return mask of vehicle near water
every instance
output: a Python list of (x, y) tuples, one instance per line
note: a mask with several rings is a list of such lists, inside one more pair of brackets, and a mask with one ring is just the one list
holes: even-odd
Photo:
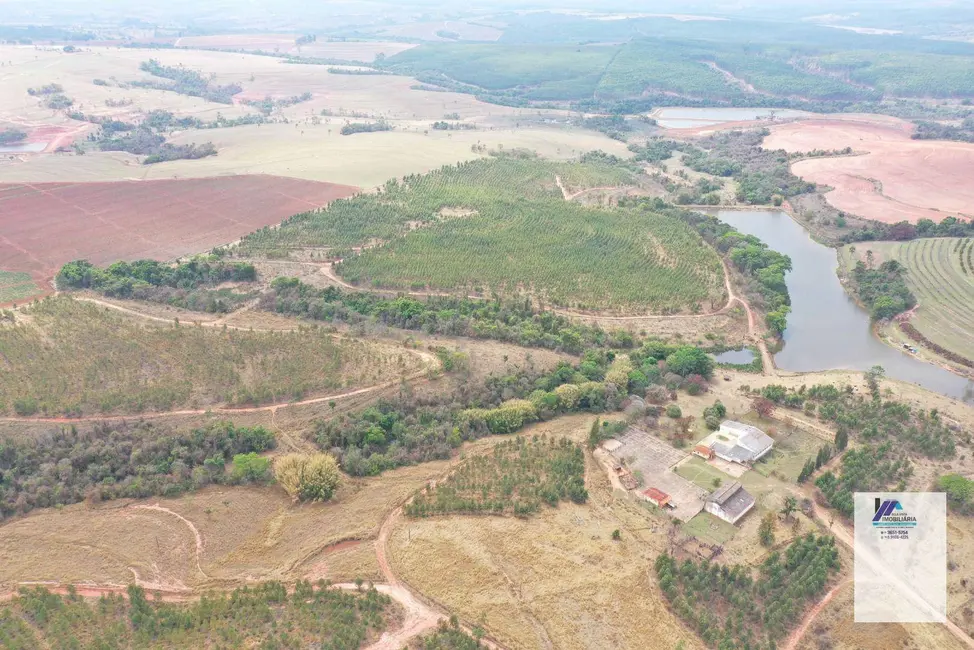
[(426, 0), (136, 2), (0, 1), (0, 647), (447, 649), (963, 649), (974, 641), (974, 212), (974, 7), (968, 2), (787, 2), (491, 0), (461, 6)]

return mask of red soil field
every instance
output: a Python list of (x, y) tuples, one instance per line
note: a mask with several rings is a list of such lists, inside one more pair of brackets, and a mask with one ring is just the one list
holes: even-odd
[(235, 240), (261, 227), (276, 224), (290, 215), (320, 207), (336, 199), (350, 196), (358, 190), (350, 186), (265, 175), (245, 175), (199, 179), (76, 183), (0, 184), (0, 270), (29, 272), (41, 285), (49, 282), (65, 262), (85, 258), (98, 265), (143, 258), (166, 260), (200, 252)]
[(914, 223), (923, 217), (938, 222), (949, 216), (968, 219), (974, 211), (974, 144), (955, 142), (910, 139), (912, 124), (884, 117), (876, 121), (828, 119), (805, 120), (773, 127), (762, 145), (766, 148), (793, 151), (828, 150), (849, 147), (863, 155), (833, 158), (818, 158), (799, 161), (792, 165), (792, 172), (806, 180), (835, 188), (824, 195), (835, 208), (866, 218), (891, 223), (906, 221)]

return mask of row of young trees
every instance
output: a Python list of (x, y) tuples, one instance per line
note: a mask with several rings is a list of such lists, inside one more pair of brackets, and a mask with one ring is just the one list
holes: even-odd
[(584, 482), (585, 463), (582, 448), (564, 437), (559, 439), (535, 436), (530, 439), (519, 436), (495, 445), (490, 454), (472, 456), (444, 481), (437, 483), (435, 487), (417, 495), (406, 507), (406, 514), (416, 517), (446, 514), (513, 514), (517, 516), (527, 516), (538, 511), (543, 503), (553, 507), (565, 499), (584, 504), (588, 497)]
[(655, 567), (661, 589), (676, 614), (695, 630), (709, 647), (725, 650), (773, 650), (777, 643), (800, 618), (806, 606), (823, 592), (830, 579), (840, 568), (839, 556), (834, 537), (810, 533), (791, 543), (783, 554), (774, 552), (764, 561), (755, 578), (750, 567), (686, 560), (681, 563), (665, 552), (656, 559)]
[(72, 648), (129, 648), (133, 650), (156, 648), (239, 648), (258, 647), (269, 650), (315, 647), (333, 650), (357, 650), (370, 638), (382, 633), (393, 619), (392, 600), (371, 587), (357, 591), (335, 589), (322, 580), (315, 584), (300, 581), (290, 590), (281, 582), (267, 582), (236, 589), (228, 593), (204, 594), (199, 600), (185, 603), (167, 603), (152, 599), (141, 586), (128, 586), (126, 598), (119, 594), (104, 595), (96, 601), (83, 599), (72, 590), (66, 595), (53, 594), (44, 587), (22, 588), (11, 601), (0, 604), (0, 646), (13, 650), (33, 650), (41, 647)]
[(577, 322), (549, 311), (535, 309), (529, 297), (507, 299), (498, 297), (490, 300), (437, 296), (430, 296), (422, 300), (406, 296), (391, 298), (368, 292), (347, 291), (334, 286), (320, 289), (304, 283), (296, 278), (278, 277), (271, 282), (271, 290), (262, 296), (259, 306), (268, 311), (330, 322), (358, 323), (371, 322), (392, 327), (450, 336), (464, 336), (504, 341), (527, 347), (540, 347), (578, 354), (592, 346), (621, 349), (634, 347), (635, 341), (632, 333), (623, 329), (605, 330), (600, 327)]

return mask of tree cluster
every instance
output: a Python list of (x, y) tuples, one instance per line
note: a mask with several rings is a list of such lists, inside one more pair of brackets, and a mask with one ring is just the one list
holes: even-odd
[(340, 130), (341, 135), (345, 136), (360, 133), (372, 132), (391, 131), (394, 127), (381, 119), (380, 121), (367, 123), (357, 122), (346, 123)]
[(224, 282), (251, 282), (256, 280), (256, 268), (250, 263), (226, 261), (213, 256), (194, 257), (186, 262), (170, 264), (153, 260), (122, 261), (114, 263), (105, 268), (100, 268), (85, 260), (79, 260), (65, 264), (56, 276), (56, 284), (61, 289), (89, 289), (110, 297), (150, 300), (168, 302), (172, 294), (166, 289), (187, 291), (214, 286)]
[(190, 96), (200, 97), (210, 101), (226, 104), (233, 104), (233, 96), (242, 92), (242, 86), (236, 83), (224, 85), (214, 84), (198, 71), (179, 66), (164, 66), (157, 60), (151, 59), (140, 64), (140, 69), (154, 76), (172, 80), (168, 83), (149, 81), (135, 81), (130, 83), (134, 86), (151, 88), (170, 91)]
[(905, 281), (906, 268), (896, 260), (885, 260), (876, 269), (858, 260), (852, 273), (856, 293), (869, 310), (874, 321), (888, 319), (915, 306), (916, 299)]
[[(155, 495), (172, 496), (213, 483), (233, 483), (267, 480), (267, 471), (246, 454), (263, 452), (276, 446), (273, 434), (262, 427), (238, 427), (228, 422), (214, 423), (188, 431), (148, 422), (124, 422), (98, 423), (88, 428), (55, 428), (43, 435), (27, 438), (0, 436), (0, 519), (27, 512), (31, 509), (76, 503), (86, 499), (97, 501), (118, 498), (143, 498)], [(232, 464), (232, 471), (228, 473), (227, 464)]]
[(695, 630), (709, 647), (721, 650), (773, 650), (778, 642), (800, 619), (806, 607), (823, 592), (830, 579), (840, 566), (838, 551), (833, 537), (810, 533), (790, 543), (784, 554), (774, 552), (762, 564), (755, 579), (749, 566), (741, 565), (730, 566), (702, 561), (685, 560), (681, 564), (673, 557), (665, 553), (658, 557), (655, 566), (661, 589), (676, 614)]

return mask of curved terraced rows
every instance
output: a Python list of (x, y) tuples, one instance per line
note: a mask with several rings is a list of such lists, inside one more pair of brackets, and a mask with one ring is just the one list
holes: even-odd
[(911, 321), (917, 329), (931, 340), (966, 357), (974, 356), (974, 270), (968, 263), (974, 242), (957, 238), (934, 238), (916, 240), (898, 245), (891, 252), (892, 257), (908, 268), (907, 278), (911, 289), (918, 298), (920, 306), (915, 317)]

